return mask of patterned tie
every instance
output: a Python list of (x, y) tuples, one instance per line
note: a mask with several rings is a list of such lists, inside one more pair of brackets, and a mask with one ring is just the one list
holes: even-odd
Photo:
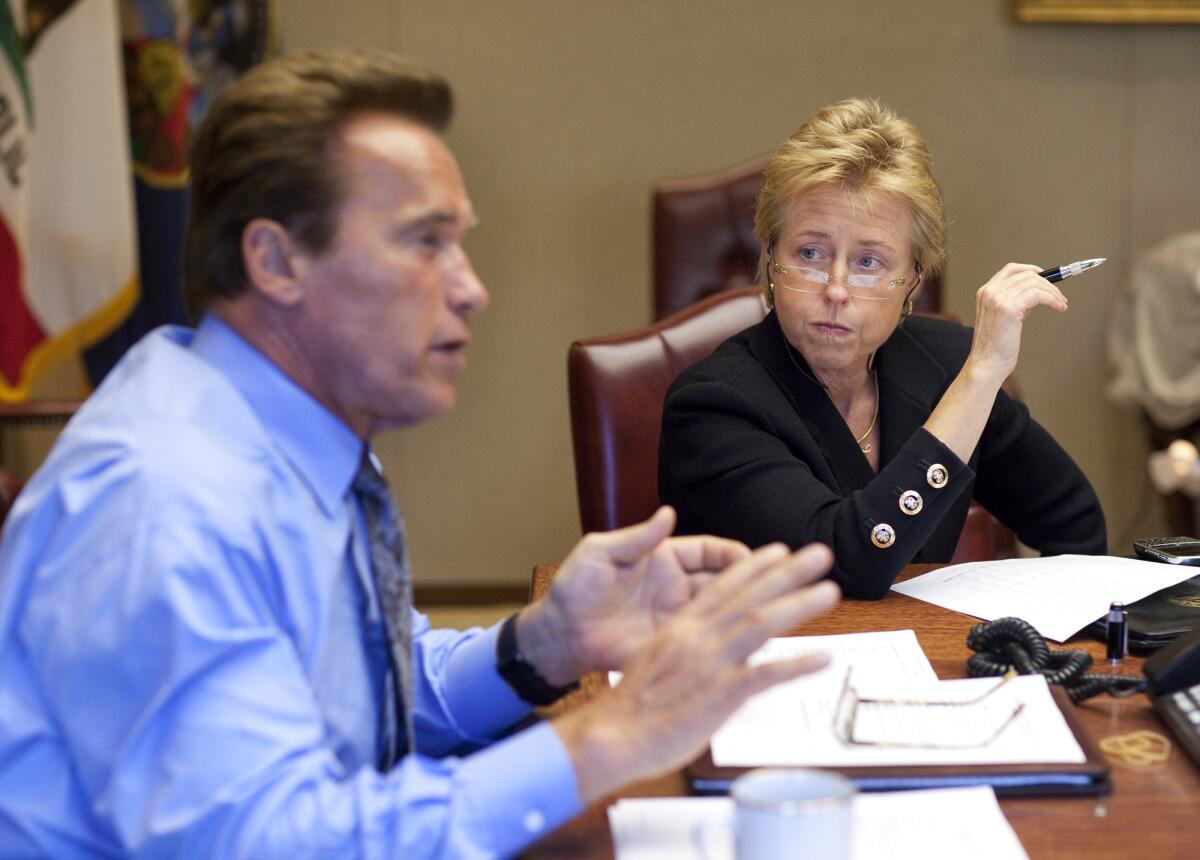
[(395, 690), (396, 712), (403, 716), (398, 725), (404, 732), (389, 731), (384, 770), (389, 769), (400, 757), (415, 748), (412, 706), (411, 608), (412, 604), (412, 584), (406, 549), (403, 522), (396, 510), (384, 479), (378, 470), (370, 453), (366, 451), (353, 484), (364, 510), (370, 543), (371, 565), (388, 636), (393, 681), (390, 687)]

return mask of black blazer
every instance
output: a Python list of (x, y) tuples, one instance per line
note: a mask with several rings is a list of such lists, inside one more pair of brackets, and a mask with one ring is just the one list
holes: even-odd
[[(964, 363), (971, 347), (971, 329), (933, 318), (909, 317), (877, 352), (881, 441), (879, 474), (874, 473), (843, 419), (823, 390), (797, 368), (810, 371), (800, 354), (788, 345), (773, 312), (760, 323), (725, 341), (711, 356), (684, 370), (667, 392), (660, 445), (659, 484), (661, 500), (677, 508), (679, 533), (713, 533), (738, 539), (753, 547), (780, 540), (795, 548), (815, 540), (831, 546), (836, 560), (832, 575), (849, 597), (882, 598), (903, 566), (911, 562), (947, 562), (954, 552), (972, 496), (1015, 532), (1025, 544), (1046, 554), (1103, 554), (1108, 546), (1103, 515), (1093, 488), (1066, 452), (1030, 417), (1026, 406), (1000, 391), (976, 450), (965, 464), (922, 426)], [(899, 500), (907, 490), (920, 494), (920, 512), (905, 511)], [(939, 463), (949, 478), (939, 489), (928, 473)], [(888, 530), (895, 538), (882, 548), (871, 537), (887, 542)]]

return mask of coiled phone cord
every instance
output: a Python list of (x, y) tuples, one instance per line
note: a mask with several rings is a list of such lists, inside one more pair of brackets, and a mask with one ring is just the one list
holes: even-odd
[(967, 645), (974, 653), (966, 663), (968, 676), (975, 677), (1003, 675), (1014, 668), (1018, 674), (1044, 674), (1048, 683), (1062, 685), (1073, 702), (1079, 702), (1104, 692), (1116, 697), (1124, 697), (1146, 690), (1146, 681), (1142, 677), (1086, 673), (1093, 661), (1091, 655), (1079, 649), (1053, 650), (1028, 622), (1013, 616), (975, 625), (967, 636)]

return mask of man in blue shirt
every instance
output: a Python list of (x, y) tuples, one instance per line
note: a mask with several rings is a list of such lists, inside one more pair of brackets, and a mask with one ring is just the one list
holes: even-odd
[[(404, 602), (401, 628), (390, 606), (406, 593), (403, 537), (381, 489), (389, 545), (358, 484), (378, 468), (365, 442), (382, 429), (412, 425), (450, 410), (469, 338), (469, 318), (489, 301), (460, 244), (474, 217), (457, 165), (439, 135), (451, 115), (447, 84), (382, 53), (330, 52), (294, 56), (255, 69), (217, 98), (194, 143), (192, 212), (185, 252), (186, 292), (199, 326), (158, 329), (133, 349), (74, 418), (11, 512), (0, 546), (0, 849), (4, 857), (225, 856), (507, 857), (619, 786), (681, 765), (701, 750), (713, 730), (749, 695), (822, 664), (812, 658), (749, 667), (745, 660), (762, 642), (837, 602), (836, 586), (813, 583), (830, 565), (827, 549), (757, 551), (715, 537), (669, 539), (674, 515), (668, 508), (629, 530), (585, 537), (562, 565), (551, 595), (489, 631), (436, 631)], [(623, 668), (622, 684), (559, 716), (497, 740), (515, 723), (588, 671)]]

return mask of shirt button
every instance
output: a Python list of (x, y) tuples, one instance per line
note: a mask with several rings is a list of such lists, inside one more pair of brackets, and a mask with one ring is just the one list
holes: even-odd
[(530, 833), (539, 833), (545, 828), (546, 824), (545, 816), (540, 810), (532, 809), (526, 812), (523, 818), (523, 825), (526, 831)]

